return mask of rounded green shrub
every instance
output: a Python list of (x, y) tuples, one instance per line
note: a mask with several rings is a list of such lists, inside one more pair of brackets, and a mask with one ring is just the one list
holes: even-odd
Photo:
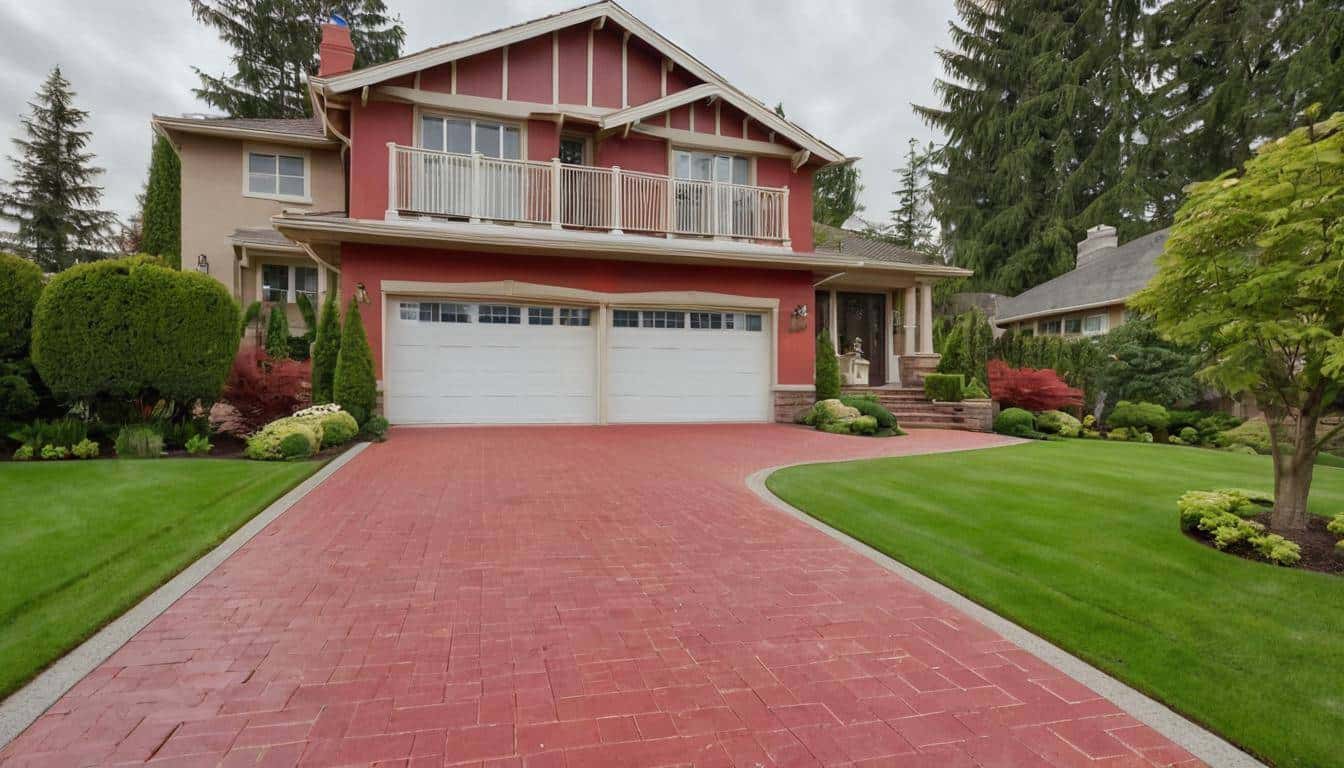
[(1034, 418), (1030, 412), (1020, 408), (1011, 407), (1003, 410), (994, 421), (994, 432), (1010, 436), (1025, 437), (1031, 436), (1035, 431)]
[(333, 380), (333, 400), (353, 416), (361, 425), (373, 415), (376, 404), (376, 380), (371, 352), (362, 321), (357, 301), (352, 298), (347, 309)]
[(1161, 405), (1145, 402), (1133, 403), (1126, 401), (1120, 401), (1107, 419), (1109, 426), (1128, 428), (1137, 432), (1161, 432), (1167, 429), (1169, 419), (1166, 409)]
[(1082, 429), (1082, 424), (1078, 419), (1067, 413), (1056, 410), (1042, 412), (1036, 416), (1036, 430), (1048, 434), (1055, 434), (1065, 437), (1078, 437)]
[(223, 284), (204, 274), (172, 270), (152, 257), (139, 256), (77, 265), (55, 276), (41, 294), (33, 316), (32, 357), (37, 370), (58, 400), (90, 401), (102, 398), (156, 400), (160, 398), (180, 402), (213, 401), (222, 389), (238, 347), (240, 318), (238, 305)]
[(1198, 444), (1200, 437), (1198, 430), (1192, 426), (1186, 426), (1181, 429), (1179, 433), (1179, 437), (1184, 444), (1194, 445)]
[(893, 429), (897, 427), (897, 420), (891, 412), (881, 405), (874, 395), (850, 395), (839, 398), (842, 403), (859, 411), (862, 415), (874, 418), (879, 429)]
[(28, 380), (21, 376), (15, 375), (0, 376), (0, 420), (16, 420), (25, 417), (35, 411), (39, 404), (39, 399)]
[(312, 454), (311, 441), (302, 434), (292, 433), (281, 438), (277, 449), (280, 457), (285, 459), (304, 458)]
[(1129, 429), (1121, 427), (1110, 429), (1106, 434), (1106, 439), (1114, 441), (1130, 441), (1134, 436)]
[(75, 458), (84, 460), (99, 457), (100, 449), (98, 443), (86, 438), (77, 443), (71, 448), (71, 452)]
[(42, 290), (43, 275), (41, 269), (32, 262), (12, 254), (0, 252), (0, 358), (21, 354), (29, 344), (33, 311)]
[(367, 439), (377, 442), (383, 442), (386, 438), (390, 425), (386, 418), (376, 415), (371, 417), (362, 425), (361, 432)]
[(309, 415), (301, 415), (297, 414), (292, 418), (307, 424), (315, 430), (318, 434), (321, 447), (330, 447), (344, 444), (355, 438), (359, 431), (359, 427), (353, 416), (344, 410), (326, 413), (316, 413)]
[(322, 444), (320, 425), (309, 417), (286, 417), (271, 422), (249, 438), (244, 449), (244, 456), (257, 460), (283, 460), (304, 458), (317, 452)]

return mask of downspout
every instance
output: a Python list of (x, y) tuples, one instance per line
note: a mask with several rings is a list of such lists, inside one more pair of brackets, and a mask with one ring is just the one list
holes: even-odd
[(320, 96), (317, 89), (310, 84), (309, 94), (315, 111), (320, 117), (326, 130), (337, 137), (341, 141), (340, 158), (343, 175), (343, 191), (344, 203), (343, 210), (349, 215), (350, 183), (349, 153), (352, 146), (351, 139), (338, 131), (329, 118), (327, 111), (327, 101), (324, 96)]

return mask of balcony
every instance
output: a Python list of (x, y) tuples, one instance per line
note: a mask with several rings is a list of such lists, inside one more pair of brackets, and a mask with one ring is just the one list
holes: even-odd
[(388, 217), (423, 216), (536, 225), (638, 234), (742, 240), (789, 246), (788, 189), (682, 179), (627, 170), (563, 164), (557, 159), (547, 162), (508, 160), (407, 147), (389, 143), (389, 182)]

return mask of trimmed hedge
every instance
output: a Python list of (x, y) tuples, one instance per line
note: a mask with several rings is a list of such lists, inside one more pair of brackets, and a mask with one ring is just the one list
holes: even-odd
[(373, 415), (376, 404), (376, 381), (372, 357), (357, 301), (352, 297), (347, 310), (333, 380), (333, 400), (352, 415), (358, 423), (363, 424)]
[(994, 421), (993, 429), (996, 433), (1018, 437), (1032, 437), (1038, 434), (1035, 429), (1035, 421), (1033, 416), (1030, 412), (1023, 409), (1010, 407), (1003, 410)]
[(957, 402), (962, 400), (963, 392), (966, 388), (964, 375), (960, 374), (929, 373), (924, 376), (924, 390), (927, 397), (932, 400), (946, 402)]
[(12, 254), (0, 252), (0, 358), (20, 354), (27, 348), (30, 339), (33, 311), (42, 291), (43, 275), (41, 269), (32, 262)]
[(840, 401), (845, 405), (856, 409), (863, 415), (874, 418), (879, 429), (898, 429), (897, 421), (892, 413), (882, 406), (875, 396), (869, 395), (850, 395), (839, 397)]
[(1144, 402), (1134, 403), (1127, 401), (1120, 401), (1107, 419), (1108, 426), (1127, 428), (1138, 431), (1161, 432), (1167, 429), (1169, 421), (1168, 413), (1164, 407), (1157, 404)]
[(77, 265), (55, 276), (43, 291), (33, 314), (32, 362), (58, 400), (87, 401), (103, 398), (191, 401), (213, 401), (220, 393), (237, 350), (240, 336), (240, 309), (227, 289), (208, 275), (172, 270), (153, 257), (138, 256)]

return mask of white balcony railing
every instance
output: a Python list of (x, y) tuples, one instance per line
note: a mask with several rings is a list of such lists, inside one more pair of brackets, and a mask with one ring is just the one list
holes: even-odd
[(407, 147), (389, 143), (389, 215), (410, 214), (551, 225), (556, 228), (565, 227), (686, 236), (737, 238), (788, 243), (788, 189), (680, 179), (627, 170), (563, 164), (557, 159), (547, 162), (508, 160)]

